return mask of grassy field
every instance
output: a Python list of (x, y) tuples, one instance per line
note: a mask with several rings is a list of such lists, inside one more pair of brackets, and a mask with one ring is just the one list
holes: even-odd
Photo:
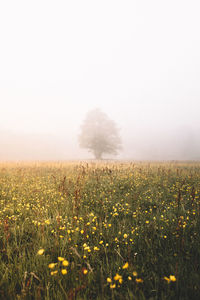
[(0, 299), (138, 299), (200, 299), (200, 163), (157, 163), (105, 162), (101, 163), (69, 162), (65, 163), (0, 163)]

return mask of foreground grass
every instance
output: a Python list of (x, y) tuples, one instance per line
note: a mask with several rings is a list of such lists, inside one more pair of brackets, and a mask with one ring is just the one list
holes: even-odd
[(200, 299), (200, 164), (114, 163), (46, 163), (6, 164), (0, 163), (0, 299), (160, 299)]

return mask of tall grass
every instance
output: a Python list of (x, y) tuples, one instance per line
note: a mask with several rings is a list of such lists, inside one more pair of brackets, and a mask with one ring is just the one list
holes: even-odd
[(160, 299), (200, 299), (200, 164), (196, 163), (113, 163), (73, 163), (0, 163), (0, 299)]

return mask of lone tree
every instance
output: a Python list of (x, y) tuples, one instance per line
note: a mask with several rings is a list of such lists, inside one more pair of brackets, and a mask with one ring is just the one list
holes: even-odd
[(121, 148), (121, 140), (119, 136), (119, 131), (114, 121), (110, 120), (106, 114), (99, 109), (96, 109), (89, 112), (88, 113), (81, 127), (81, 133), (79, 136), (79, 143), (80, 147), (85, 148), (92, 152), (96, 159), (101, 159), (104, 153), (112, 154), (116, 155)]

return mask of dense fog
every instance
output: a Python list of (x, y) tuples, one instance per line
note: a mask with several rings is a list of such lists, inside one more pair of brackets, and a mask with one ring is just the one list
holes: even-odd
[(94, 158), (91, 154), (79, 147), (78, 140), (81, 125), (88, 111), (99, 107), (111, 120), (115, 121), (120, 130), (123, 149), (117, 156), (104, 154), (104, 158), (143, 160), (200, 160), (200, 154), (200, 41), (199, 29), (200, 25), (199, 11), (200, 7), (199, 1), (147, 1), (57, 1), (37, 0), (33, 2), (8, 0), (0, 2), (0, 160), (50, 160), (87, 159)]

